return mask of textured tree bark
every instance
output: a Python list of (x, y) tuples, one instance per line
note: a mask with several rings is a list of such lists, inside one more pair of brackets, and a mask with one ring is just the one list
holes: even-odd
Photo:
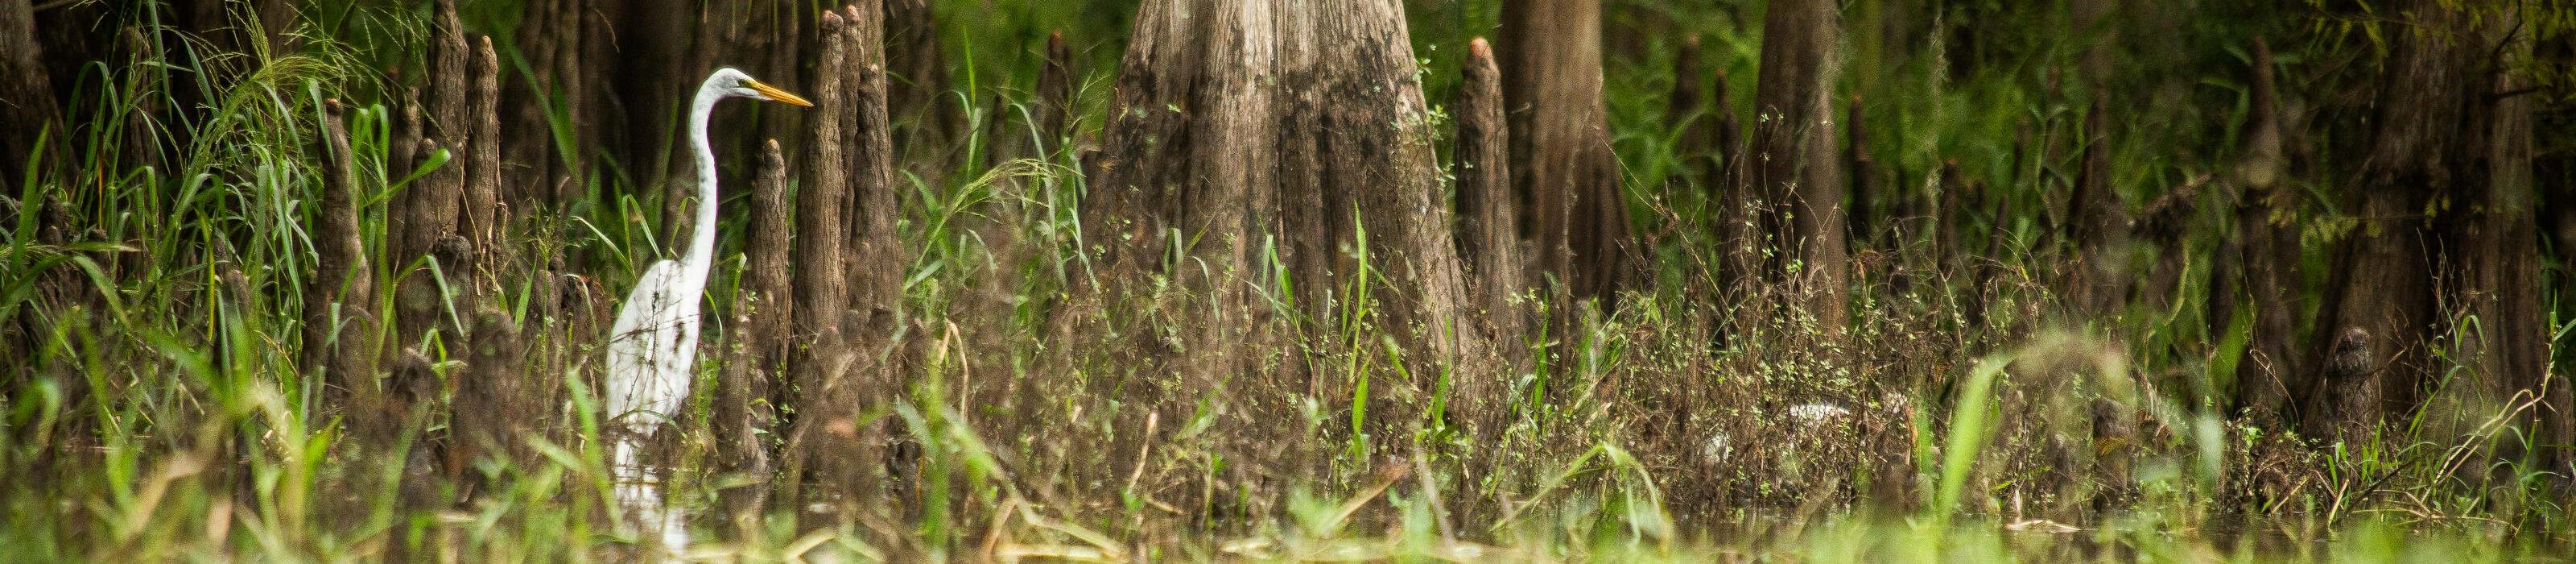
[(1731, 227), (1740, 210), (1732, 174), (1740, 143), (1740, 126), (1729, 98), (1727, 78), (1722, 70), (1716, 73), (1712, 88), (1702, 88), (1706, 76), (1702, 70), (1700, 38), (1694, 35), (1686, 38), (1676, 53), (1674, 67), (1674, 90), (1668, 103), (1667, 115), (1683, 120), (1674, 156), (1682, 161), (1680, 176), (1698, 188), (1699, 210), (1710, 240), (1716, 243), (1721, 255), (1717, 258), (1721, 282), (1712, 290), (1727, 291), (1737, 287), (1723, 281), (1739, 273), (1725, 272), (1733, 268), (1737, 237), (1744, 235)]
[[(453, 233), (466, 175), (460, 158), (452, 155), (450, 160), (418, 180), (402, 195), (391, 227), (400, 231), (397, 248), (404, 250), (393, 258), (400, 264), (396, 298), (397, 322), (392, 336), (399, 342), (415, 342), (423, 332), (442, 329), (447, 337), (462, 336), (441, 312), (447, 301), (437, 275), (419, 260), (435, 261), (445, 276), (455, 276), (459, 271), (451, 259), (459, 257), (462, 240)], [(416, 159), (430, 159), (449, 146), (438, 139), (422, 139), (415, 150)]]
[(1827, 334), (1840, 335), (1847, 320), (1848, 251), (1845, 244), (1845, 182), (1836, 155), (1832, 89), (1839, 70), (1839, 11), (1831, 0), (1790, 0), (1772, 4), (1765, 16), (1760, 78), (1754, 102), (1757, 116), (1753, 140), (1743, 169), (1749, 180), (1743, 183), (1767, 204), (1757, 225), (1780, 235), (1777, 239), (1796, 261), (1794, 265), (1776, 261), (1769, 267), (1774, 280), (1788, 284), (1805, 297), (1805, 310)]
[(1039, 148), (1044, 156), (1061, 153), (1070, 142), (1072, 133), (1068, 128), (1074, 113), (1076, 79), (1073, 56), (1062, 31), (1054, 31), (1048, 38), (1045, 57), (1037, 84), (1036, 123), (1041, 142)]
[[(896, 230), (901, 198), (889, 106), (893, 91), (887, 73), (887, 15), (879, 5), (864, 2), (843, 9), (851, 25), (842, 28), (849, 44), (847, 64), (852, 73), (843, 81), (844, 99), (852, 106), (839, 117), (848, 120), (841, 129), (852, 182), (848, 210), (843, 270), (851, 285), (844, 331), (851, 350), (859, 356), (842, 389), (831, 390), (833, 401), (863, 409), (876, 409), (896, 400), (905, 386), (904, 369), (913, 364), (909, 349), (899, 347), (894, 337), (905, 322), (902, 316), (902, 285), (912, 258)], [(854, 462), (872, 463), (894, 474), (898, 484), (908, 482), (903, 459), (888, 457), (887, 444), (909, 441), (899, 422), (888, 420), (883, 428), (861, 429), (851, 450), (861, 454)], [(871, 467), (839, 470), (847, 475), (870, 475)]]
[(397, 323), (391, 336), (398, 342), (415, 342), (423, 332), (441, 328), (448, 338), (461, 338), (463, 333), (442, 310), (447, 305), (440, 278), (466, 296), (472, 296), (472, 266), (452, 259), (464, 257), (471, 242), (459, 237), (459, 215), (469, 189), (471, 161), (467, 148), (475, 147), (471, 134), (476, 118), (469, 114), (473, 96), (469, 50), (452, 0), (437, 1), (428, 80), (425, 136), (436, 143), (424, 142), (412, 157), (425, 161), (434, 157), (440, 147), (454, 149), (449, 160), (400, 195), (392, 229), (400, 232), (393, 256), (401, 271), (426, 256), (438, 262), (437, 276), (425, 268), (401, 275), (396, 290)]
[[(2466, 17), (2436, 0), (2410, 0), (2397, 11), (2405, 25), (2395, 27), (2374, 133), (2356, 179), (2360, 225), (2343, 243), (2334, 281), (2328, 288), (2316, 328), (2323, 334), (2362, 335), (2381, 356), (2365, 374), (2325, 370), (2303, 418), (2309, 435), (2348, 438), (2375, 430), (2388, 414), (2402, 413), (2418, 403), (2418, 387), (2435, 373), (2426, 348), (2436, 317), (2430, 263), (2439, 242), (2426, 217), (2427, 202), (2453, 187), (2449, 160), (2458, 141), (2469, 65), (2458, 37)], [(2339, 358), (2337, 340), (2322, 342), (2315, 354), (2321, 366)]]
[[(903, 146), (916, 151), (947, 151), (960, 149), (950, 146), (950, 133), (963, 130), (965, 123), (957, 101), (948, 97), (949, 79), (943, 57), (935, 13), (928, 0), (875, 0), (880, 4), (874, 9), (885, 15), (883, 65), (891, 75), (887, 81), (888, 114), (901, 130), (894, 136), (904, 142)], [(922, 159), (934, 169), (945, 159)]]
[(519, 29), (548, 30), (544, 33), (515, 33), (516, 45), (529, 80), (503, 81), (503, 96), (508, 111), (504, 117), (509, 133), (503, 141), (506, 158), (515, 170), (507, 179), (505, 198), (528, 211), (557, 208), (562, 203), (554, 192), (557, 138), (550, 115), (561, 109), (553, 96), (568, 84), (560, 66), (567, 61), (558, 52), (559, 44), (578, 41), (577, 23), (568, 22), (564, 13), (573, 2), (568, 0), (560, 2), (534, 2), (525, 4)]
[[(1288, 126), (1283, 132), (1315, 132), (1324, 147), (1354, 149), (1327, 151), (1316, 158), (1328, 207), (1355, 209), (1382, 286), (1376, 292), (1390, 331), (1405, 340), (1419, 385), (1426, 389), (1440, 362), (1481, 363), (1492, 353), (1464, 316), (1472, 305), (1450, 230), (1450, 208), (1442, 199), (1424, 101), (1400, 3), (1389, 0), (1328, 0), (1304, 2), (1298, 16), (1310, 19), (1314, 26), (1311, 90), (1324, 105), (1311, 127)], [(1358, 232), (1335, 235), (1353, 245), (1360, 241)], [(1400, 421), (1411, 416), (1398, 412), (1390, 419)]]
[(1868, 134), (1860, 95), (1853, 94), (1846, 109), (1843, 165), (1850, 184), (1851, 219), (1849, 233), (1856, 238), (1861, 246), (1872, 246), (1881, 236), (1890, 236), (1895, 216), (1893, 210), (1899, 208), (1903, 195), (1885, 189), (1888, 185), (1881, 177), (1881, 172), (1868, 146)]
[(789, 369), (794, 385), (795, 426), (784, 454), (789, 502), (800, 502), (797, 492), (807, 460), (813, 460), (812, 474), (828, 484), (850, 484), (847, 469), (861, 467), (857, 461), (842, 460), (856, 453), (828, 451), (814, 457), (804, 442), (827, 440), (819, 434), (809, 439), (810, 428), (834, 418), (846, 418), (855, 406), (833, 403), (830, 391), (848, 365), (827, 348), (838, 350), (842, 338), (841, 321), (848, 302), (844, 274), (844, 240), (848, 226), (843, 219), (851, 174), (844, 151), (842, 129), (853, 111), (845, 82), (854, 78), (847, 73), (851, 36), (844, 31), (845, 19), (838, 11), (826, 11), (817, 23), (822, 38), (813, 91), (817, 118), (811, 121), (813, 135), (809, 143), (808, 172), (797, 194), (795, 291), (793, 314), (796, 348)]
[(2126, 258), (2130, 221), (2125, 205), (2110, 183), (2110, 158), (2108, 126), (2108, 93), (2098, 85), (2093, 90), (2093, 102), (2085, 120), (2082, 159), (2069, 205), (2068, 240), (2074, 244), (2076, 252), (2068, 298), (2078, 312), (2092, 316), (2109, 315), (2127, 301), (2128, 280), (2132, 277)]
[[(1185, 337), (1192, 345), (1164, 350), (1164, 369), (1187, 376), (1177, 387), (1155, 384), (1151, 391), (1172, 399), (1161, 415), (1179, 417), (1200, 391), (1213, 388), (1219, 375), (1256, 371), (1251, 352), (1217, 343), (1258, 342), (1266, 337), (1247, 288), (1263, 279), (1252, 257), (1264, 238), (1278, 228), (1283, 262), (1310, 265), (1325, 257), (1330, 233), (1294, 223), (1305, 216), (1280, 216), (1279, 198), (1289, 190), (1320, 199), (1321, 187), (1273, 181), (1281, 162), (1307, 152), (1312, 140), (1285, 136), (1294, 118), (1280, 114), (1302, 79), (1285, 74), (1285, 34), (1297, 29), (1282, 21), (1281, 4), (1272, 1), (1164, 0), (1143, 3), (1117, 77), (1117, 90), (1101, 134), (1102, 156), (1083, 205), (1086, 236), (1106, 253), (1095, 297), (1119, 301), (1144, 293), (1140, 283), (1160, 271), (1186, 292), (1183, 308), (1213, 313), (1190, 320)], [(1322, 315), (1329, 285), (1320, 269), (1292, 276), (1297, 301), (1311, 315)], [(1120, 332), (1140, 347), (1161, 347), (1142, 332)]]
[[(2459, 186), (2461, 205), (2454, 208), (2447, 234), (2457, 248), (2450, 256), (2457, 286), (2451, 287), (2450, 303), (2463, 304), (2467, 317), (2455, 319), (2452, 327), (2460, 358), (2474, 370), (2464, 375), (2475, 380), (2462, 386), (2457, 375), (2448, 393), (2461, 400), (2449, 417), (2465, 430), (2515, 401), (2519, 392), (2539, 394), (2567, 384), (2550, 381), (2549, 332), (2542, 288), (2542, 261), (2535, 197), (2532, 94), (2508, 95), (2532, 86), (2525, 67), (2532, 51), (2531, 30), (2520, 27), (2518, 15), (2508, 7), (2500, 21), (2488, 21), (2477, 45), (2499, 45), (2492, 52), (2480, 47), (2477, 67), (2490, 73), (2474, 82), (2490, 85), (2471, 104), (2463, 147), (2472, 181)], [(2533, 408), (2539, 437), (2552, 437), (2566, 425), (2567, 410), (2560, 404)], [(2565, 459), (2567, 441), (2545, 441), (2544, 467), (2563, 467), (2554, 461)], [(2521, 441), (2499, 441), (2503, 458), (2520, 459)]]
[[(740, 286), (733, 324), (737, 346), (729, 350), (712, 415), (718, 451), (717, 462), (723, 470), (753, 476), (767, 476), (772, 469), (768, 436), (776, 416), (766, 402), (783, 375), (780, 368), (794, 349), (791, 338), (789, 236), (793, 221), (788, 194), (788, 171), (780, 144), (773, 140), (764, 143), (752, 198), (745, 252), (746, 272)], [(724, 492), (728, 508), (737, 515), (757, 515), (760, 488), (740, 488)]]
[(467, 341), (465, 373), (454, 379), (450, 425), (454, 432), (450, 479), (470, 479), (465, 470), (487, 456), (515, 468), (528, 468), (539, 460), (539, 452), (524, 439), (540, 432), (554, 416), (537, 383), (523, 378), (520, 370), (527, 351), (517, 323), (495, 304), (486, 304), (475, 311), (473, 333)]
[[(426, 137), (441, 140), (448, 148), (461, 150), (472, 145), (473, 114), (475, 87), (472, 77), (476, 74), (475, 52), (464, 31), (453, 0), (436, 0), (430, 33), (429, 64), (424, 75), (428, 98), (425, 109), (427, 121)], [(467, 161), (461, 152), (453, 166), (465, 169)], [(454, 193), (462, 193), (461, 184)]]
[[(469, 110), (474, 142), (467, 147), (469, 183), (465, 195), (463, 223), (461, 229), (472, 244), (478, 260), (467, 273), (479, 280), (486, 275), (497, 276), (509, 261), (506, 239), (510, 219), (509, 200), (504, 198), (502, 182), (503, 142), (500, 135), (500, 66), (489, 37), (480, 37), (475, 47), (471, 75), (474, 94)], [(499, 290), (476, 284), (477, 293)]]
[(893, 400), (899, 387), (903, 355), (892, 340), (900, 321), (901, 282), (910, 258), (896, 236), (891, 129), (888, 119), (881, 4), (863, 2), (823, 16), (823, 58), (818, 67), (813, 173), (800, 200), (800, 263), (796, 317), (812, 339), (796, 368), (796, 415), (783, 457), (792, 482), (813, 479), (817, 491), (789, 490), (790, 500), (835, 501), (847, 508), (880, 507), (884, 472), (896, 470), (900, 462), (886, 457), (886, 429), (861, 427), (858, 414)]
[[(1221, 344), (1257, 337), (1262, 311), (1246, 298), (1247, 287), (1263, 280), (1251, 253), (1275, 230), (1300, 312), (1323, 329), (1338, 300), (1356, 299), (1355, 289), (1380, 305), (1369, 322), (1395, 335), (1420, 381), (1402, 385), (1425, 391), (1440, 362), (1486, 362), (1483, 332), (1460, 315), (1471, 306), (1430, 143), (1433, 139), (1399, 5), (1385, 0), (1337, 0), (1321, 2), (1219, 2), (1211, 0), (1165, 0), (1141, 5), (1103, 137), (1103, 152), (1084, 204), (1087, 248), (1102, 249), (1103, 292), (1116, 293), (1169, 264), (1172, 283), (1213, 304), (1222, 317), (1201, 322), (1190, 340)], [(1173, 362), (1186, 374), (1224, 374), (1251, 356), (1232, 347), (1197, 346)], [(1321, 375), (1308, 382), (1310, 392), (1338, 398), (1341, 381)], [(1411, 420), (1405, 414), (1370, 408), (1372, 426)], [(1371, 268), (1366, 289), (1352, 286), (1363, 255)]]
[(1480, 37), (1471, 42), (1453, 112), (1458, 121), (1454, 152), (1457, 206), (1460, 223), (1458, 242), (1475, 302), (1474, 318), (1481, 320), (1488, 340), (1496, 347), (1501, 365), (1460, 371), (1466, 377), (1454, 397), (1465, 399), (1467, 417), (1480, 431), (1497, 432), (1504, 415), (1496, 391), (1509, 388), (1499, 377), (1516, 373), (1521, 361), (1516, 354), (1529, 324), (1514, 299), (1529, 287), (1512, 193), (1508, 135), (1499, 71), (1487, 42)]
[(1266, 218), (1272, 193), (1267, 180), (1280, 147), (1273, 145), (1272, 84), (1278, 82), (1279, 47), (1270, 2), (1159, 1), (1141, 5), (1129, 48), (1120, 70), (1117, 96), (1103, 133), (1104, 165), (1085, 204), (1087, 233), (1110, 253), (1106, 261), (1118, 276), (1147, 269), (1165, 252), (1164, 228), (1176, 227), (1188, 238), (1206, 237), (1189, 251), (1215, 262), (1210, 267), (1223, 272), (1244, 273), (1246, 234)]
[[(1461, 219), (1458, 240), (1461, 256), (1470, 274), (1480, 319), (1484, 320), (1490, 341), (1501, 351), (1518, 350), (1509, 344), (1522, 340), (1526, 325), (1513, 301), (1527, 283), (1510, 181), (1508, 124), (1505, 119), (1499, 71), (1488, 43), (1480, 37), (1472, 41), (1454, 109), (1459, 121), (1454, 150), (1457, 208)], [(1479, 430), (1497, 430), (1502, 415), (1492, 392), (1497, 387), (1482, 374), (1471, 374), (1474, 379), (1460, 386), (1456, 396), (1467, 399), (1466, 417)], [(1518, 365), (1517, 359), (1507, 359), (1505, 368)]]
[(1574, 322), (1577, 301), (1593, 300), (1605, 310), (1615, 307), (1615, 292), (1631, 253), (1625, 201), (1620, 188), (1619, 164), (1610, 146), (1602, 90), (1601, 6), (1599, 0), (1512, 0), (1503, 6), (1501, 65), (1505, 70), (1505, 96), (1511, 125), (1517, 188), (1530, 213), (1523, 221), (1535, 244), (1538, 273), (1555, 278), (1553, 320), (1560, 334)]
[[(2307, 361), (2296, 349), (2291, 292), (2303, 278), (2297, 271), (2299, 258), (2295, 192), (2281, 188), (2281, 181), (2288, 173), (2273, 62), (2267, 42), (2257, 39), (2253, 49), (2252, 107), (2247, 119), (2243, 159), (2236, 171), (2235, 227), (2216, 266), (2222, 281), (2214, 286), (2208, 318), (2218, 324), (2229, 324), (2247, 316), (2248, 347), (2237, 369), (2237, 409), (2263, 425), (2290, 422), (2297, 406), (2291, 399), (2311, 387)], [(2247, 297), (2239, 304), (2235, 296)]]
[[(746, 335), (765, 374), (786, 360), (794, 330), (790, 302), (793, 289), (790, 276), (790, 234), (795, 227), (789, 194), (789, 174), (782, 147), (776, 140), (764, 144), (760, 171), (753, 199), (746, 262), (748, 271), (743, 286), (758, 315), (746, 327)], [(762, 397), (765, 388), (778, 381), (775, 375), (766, 375), (752, 384), (753, 398)], [(755, 412), (754, 417), (766, 417)]]
[(28, 156), (38, 154), (39, 138), (44, 137), (53, 148), (42, 152), (47, 161), (59, 158), (64, 148), (60, 106), (52, 89), (53, 83), (42, 61), (43, 50), (36, 40), (34, 14), (29, 0), (0, 0), (0, 122), (11, 124), (0, 131), (0, 164), (0, 188), (6, 188), (10, 194), (18, 193), (16, 186), (27, 178)]
[(500, 134), (500, 66), (489, 37), (478, 38), (470, 63), (471, 97), (464, 117), (474, 135), (453, 164), (465, 166), (466, 181), (458, 229), (472, 258), (462, 264), (442, 265), (449, 282), (457, 286), (474, 319), (467, 345), (467, 371), (456, 380), (451, 423), (458, 431), (457, 460), (469, 464), (486, 453), (512, 466), (535, 462), (539, 453), (524, 439), (545, 429), (541, 422), (554, 420), (549, 397), (551, 377), (525, 375), (526, 350), (517, 321), (506, 312), (506, 290), (498, 283), (513, 266), (507, 237), (508, 203), (503, 194), (502, 154), (505, 150)]
[[(894, 90), (887, 73), (886, 13), (864, 3), (844, 8), (850, 24), (841, 30), (848, 38), (848, 75), (841, 84), (850, 107), (839, 115), (848, 121), (840, 129), (853, 185), (844, 218), (848, 221), (843, 269), (852, 284), (849, 309), (859, 313), (867, 324), (850, 335), (871, 348), (887, 345), (896, 325), (905, 268), (911, 261), (896, 229), (900, 194), (892, 136), (895, 125), (888, 114)], [(884, 390), (899, 385), (888, 371), (862, 383), (868, 390)]]
[[(390, 111), (398, 112), (388, 120), (396, 122), (389, 133), (386, 165), (389, 177), (405, 177), (415, 170), (425, 157), (419, 153), (422, 139), (426, 129), (423, 121), (420, 90), (416, 87), (406, 87), (386, 102)], [(408, 234), (390, 232), (385, 235), (385, 254), (398, 258), (405, 256), (403, 246), (407, 240)], [(393, 196), (388, 217), (402, 220), (409, 211), (410, 193)]]
[[(380, 395), (375, 377), (378, 337), (373, 311), (375, 282), (360, 230), (360, 193), (353, 156), (343, 124), (343, 108), (337, 100), (326, 102), (325, 116), (318, 135), (323, 184), (314, 237), (317, 264), (303, 294), (304, 324), (299, 363), (300, 373), (307, 377), (324, 377), (332, 396), (323, 403), (332, 406), (370, 405), (377, 400), (352, 401), (351, 397)], [(361, 408), (346, 413), (353, 428), (384, 424)]]

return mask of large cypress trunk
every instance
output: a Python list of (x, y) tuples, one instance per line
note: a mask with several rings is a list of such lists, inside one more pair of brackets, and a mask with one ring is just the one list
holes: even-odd
[[(1147, 269), (1165, 252), (1164, 227), (1178, 227), (1185, 238), (1199, 240), (1187, 253), (1211, 261), (1210, 268), (1225, 273), (1245, 273), (1247, 237), (1268, 220), (1276, 194), (1269, 182), (1280, 147), (1272, 144), (1276, 123), (1272, 116), (1280, 46), (1271, 4), (1264, 2), (1162, 2), (1144, 3), (1119, 73), (1117, 96), (1103, 133), (1104, 163), (1084, 204), (1086, 232), (1110, 254), (1104, 260), (1116, 277)], [(1288, 238), (1304, 236), (1292, 230)]]
[(1553, 323), (1560, 334), (1569, 329), (1580, 301), (1591, 300), (1607, 309), (1611, 307), (1631, 254), (1625, 201), (1620, 188), (1619, 163), (1610, 146), (1603, 97), (1601, 6), (1599, 0), (1513, 0), (1504, 4), (1500, 63), (1505, 72), (1504, 94), (1510, 125), (1516, 189), (1527, 209), (1521, 224), (1534, 244), (1536, 275), (1552, 279)]
[[(1398, 388), (1422, 391), (1442, 362), (1481, 362), (1487, 353), (1481, 332), (1459, 316), (1471, 306), (1432, 152), (1430, 127), (1399, 5), (1385, 0), (1250, 3), (1177, 0), (1149, 2), (1140, 8), (1104, 137), (1104, 155), (1082, 210), (1091, 247), (1105, 249), (1103, 282), (1119, 286), (1143, 280), (1167, 256), (1179, 259), (1167, 273), (1177, 286), (1213, 303), (1214, 318), (1191, 320), (1194, 345), (1178, 361), (1186, 373), (1221, 373), (1252, 358), (1221, 344), (1260, 338), (1260, 322), (1271, 314), (1245, 299), (1246, 286), (1267, 281), (1251, 253), (1275, 232), (1300, 312), (1311, 321), (1358, 322), (1332, 317), (1361, 264), (1343, 250), (1364, 250), (1372, 274), (1365, 292), (1376, 303), (1374, 324), (1399, 338), (1411, 373), (1421, 377)], [(1372, 426), (1411, 420), (1398, 406), (1372, 406)], [(1315, 374), (1309, 392), (1339, 398), (1343, 381)], [(1109, 295), (1144, 287), (1098, 288)]]
[(2453, 189), (2452, 162), (2470, 81), (2463, 73), (2469, 62), (2460, 36), (2466, 16), (2436, 0), (2412, 0), (2397, 11), (2405, 25), (2396, 26), (2371, 142), (2354, 181), (2360, 225), (2343, 242), (2334, 281), (2320, 307), (2316, 334), (2340, 336), (2318, 341), (2313, 362), (2324, 370), (2302, 419), (2310, 435), (2349, 438), (2375, 430), (2387, 415), (2405, 412), (2418, 404), (2419, 388), (2436, 371), (2427, 349), (2436, 316), (2431, 260), (2440, 241), (2425, 212), (2428, 201)]
[(1769, 158), (1750, 159), (1740, 168), (1748, 180), (1740, 184), (1763, 203), (1761, 217), (1752, 220), (1759, 228), (1778, 235), (1776, 240), (1798, 264), (1797, 269), (1776, 258), (1768, 267), (1770, 276), (1804, 296), (1805, 310), (1826, 333), (1839, 335), (1847, 319), (1848, 251), (1845, 244), (1844, 171), (1836, 159), (1832, 87), (1839, 72), (1839, 10), (1831, 0), (1788, 0), (1771, 4), (1765, 16), (1760, 76), (1755, 95), (1756, 126), (1746, 155), (1765, 155)]
[[(2458, 304), (2466, 316), (2454, 319), (2453, 334), (2459, 355), (2472, 370), (2465, 373), (2468, 383), (2455, 376), (2445, 395), (2455, 400), (2443, 406), (2456, 411), (2441, 417), (2465, 431), (2522, 398), (2517, 393), (2541, 394), (2567, 385), (2548, 382), (2550, 333), (2544, 307), (2533, 160), (2534, 95), (2520, 92), (2532, 85), (2522, 66), (2532, 52), (2531, 32), (2517, 26), (2517, 15), (2507, 8), (2501, 21), (2487, 21), (2482, 38), (2500, 42), (2498, 50), (2479, 49), (2476, 68), (2487, 73), (2471, 83), (2488, 85), (2471, 103), (2461, 147), (2471, 181), (2458, 185), (2460, 204), (2451, 210), (2447, 234), (2454, 245), (2449, 257), (2457, 285), (2449, 288), (2449, 303)], [(2557, 467), (2555, 460), (2564, 460), (2567, 441), (2548, 441), (2566, 425), (2566, 407), (2553, 404), (2533, 408), (2542, 445), (2556, 445), (2543, 456), (2544, 467)], [(2522, 448), (2522, 441), (2505, 440), (2498, 443), (2509, 459)]]
[[(1390, 0), (1311, 0), (1300, 3), (1301, 15), (1314, 25), (1311, 96), (1298, 99), (1323, 103), (1319, 121), (1286, 127), (1282, 135), (1311, 132), (1328, 150), (1314, 159), (1328, 209), (1355, 209), (1380, 286), (1375, 291), (1387, 329), (1407, 346), (1413, 388), (1428, 390), (1444, 364), (1482, 365), (1492, 352), (1466, 315), (1472, 305), (1450, 230), (1450, 208), (1442, 198), (1428, 115), (1400, 3)], [(1387, 422), (1409, 421), (1415, 411), (1408, 407), (1388, 412)], [(1362, 240), (1362, 232), (1333, 233), (1338, 241), (1356, 244)]]

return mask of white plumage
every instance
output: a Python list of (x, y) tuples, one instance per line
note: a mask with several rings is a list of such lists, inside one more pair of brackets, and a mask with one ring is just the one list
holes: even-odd
[(740, 97), (811, 106), (806, 100), (759, 82), (737, 70), (725, 67), (709, 76), (693, 98), (688, 131), (698, 171), (698, 203), (689, 245), (679, 260), (663, 260), (650, 265), (629, 294), (610, 335), (604, 408), (616, 432), (612, 469), (618, 480), (618, 495), (625, 503), (649, 514), (646, 520), (658, 522), (665, 547), (676, 551), (686, 543), (676, 513), (661, 508), (658, 484), (653, 484), (640, 457), (641, 445), (675, 414), (689, 393), (701, 323), (701, 299), (712, 266), (718, 185), (715, 161), (706, 133), (714, 105), (723, 98)]

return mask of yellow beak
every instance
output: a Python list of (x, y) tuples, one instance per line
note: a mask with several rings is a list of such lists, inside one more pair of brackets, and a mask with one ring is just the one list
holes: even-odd
[(812, 103), (801, 97), (772, 86), (756, 81), (746, 81), (746, 85), (771, 100), (803, 107), (813, 107)]

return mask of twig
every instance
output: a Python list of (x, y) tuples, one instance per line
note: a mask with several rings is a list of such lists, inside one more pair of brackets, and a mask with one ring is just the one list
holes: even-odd
[(1125, 489), (1130, 492), (1134, 491), (1140, 480), (1148, 459), (1159, 417), (1159, 413), (1149, 413), (1147, 425), (1144, 432), (1140, 437), (1140, 445), (1136, 464), (1127, 480)]

